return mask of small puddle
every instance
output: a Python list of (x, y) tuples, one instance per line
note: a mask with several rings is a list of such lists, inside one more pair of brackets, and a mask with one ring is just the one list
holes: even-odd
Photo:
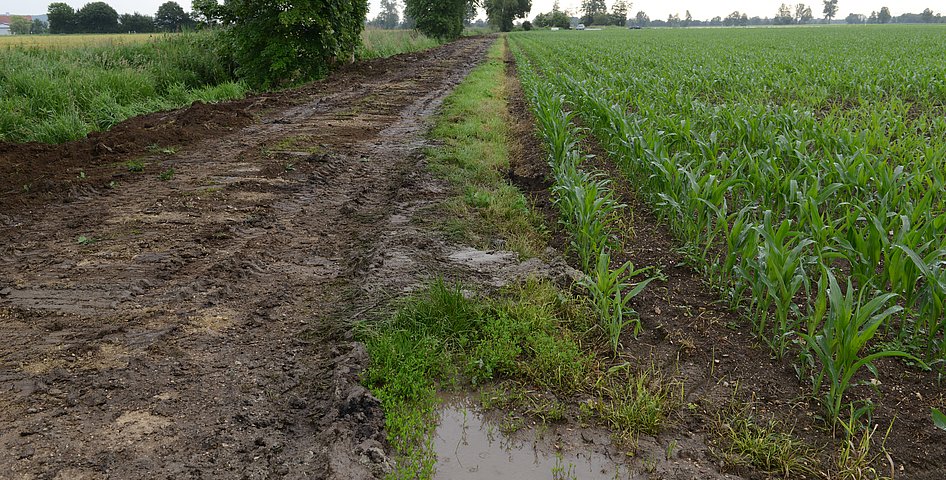
[(627, 476), (626, 468), (612, 461), (608, 451), (610, 442), (605, 434), (597, 432), (597, 440), (582, 439), (587, 434), (553, 426), (545, 429), (524, 428), (508, 437), (501, 432), (499, 424), (475, 409), (469, 401), (452, 401), (444, 404), (440, 413), (440, 423), (436, 430), (433, 442), (437, 458), (436, 471), (433, 478), (443, 480), (484, 479), (545, 480), (597, 479), (610, 480)]

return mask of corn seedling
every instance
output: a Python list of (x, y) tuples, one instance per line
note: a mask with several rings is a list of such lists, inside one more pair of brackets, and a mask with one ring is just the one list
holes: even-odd
[[(855, 289), (849, 279), (846, 292), (842, 291), (834, 275), (826, 269), (822, 278), (827, 280), (827, 285), (822, 282), (818, 288), (825, 289), (826, 309), (822, 319), (816, 319), (810, 323), (808, 332), (800, 334), (806, 347), (812, 352), (820, 364), (821, 369), (813, 378), (813, 395), (820, 398), (825, 408), (828, 423), (836, 426), (844, 404), (844, 396), (851, 385), (854, 375), (864, 368), (877, 375), (872, 362), (883, 357), (906, 357), (918, 361), (915, 357), (901, 351), (887, 350), (861, 356), (862, 351), (885, 319), (903, 309), (896, 305), (887, 307), (897, 295), (888, 293), (865, 301), (865, 289), (861, 290), (855, 300)], [(870, 402), (859, 408), (851, 408), (851, 415), (854, 420), (869, 412)], [(822, 391), (824, 384), (828, 389)]]
[(632, 326), (635, 338), (643, 328), (636, 312), (628, 306), (628, 302), (639, 294), (655, 277), (647, 278), (633, 286), (625, 283), (625, 279), (637, 277), (648, 269), (635, 269), (631, 262), (627, 262), (614, 271), (610, 269), (611, 257), (607, 251), (601, 251), (598, 256), (595, 268), (589, 275), (583, 279), (582, 283), (588, 290), (592, 298), (601, 325), (607, 334), (613, 352), (617, 352), (621, 334), (628, 325)]

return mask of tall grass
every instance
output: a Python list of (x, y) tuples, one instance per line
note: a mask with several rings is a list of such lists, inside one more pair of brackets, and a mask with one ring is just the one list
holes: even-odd
[(357, 56), (361, 59), (381, 58), (407, 52), (426, 50), (441, 45), (438, 40), (428, 37), (414, 30), (391, 30), (372, 28), (367, 28), (362, 35), (363, 46), (358, 50)]
[(221, 32), (199, 32), (156, 37), (149, 42), (75, 48), (9, 49), (0, 53), (0, 140), (12, 142), (36, 141), (50, 143), (57, 143), (80, 138), (92, 131), (106, 129), (132, 116), (183, 106), (198, 100), (210, 102), (243, 97), (248, 89), (234, 77), (235, 64), (220, 40)]
[[(209, 30), (197, 32), (157, 35), (87, 35), (23, 36), (14, 40), (0, 39), (0, 141), (59, 143), (81, 138), (93, 131), (104, 130), (130, 117), (157, 111), (183, 107), (196, 101), (211, 102), (243, 98), (250, 90), (236, 75), (237, 65), (229, 49), (225, 30)], [(436, 41), (411, 31), (366, 30), (363, 35), (364, 45), (359, 52), (359, 59), (385, 57), (408, 51), (424, 50), (439, 45)]]

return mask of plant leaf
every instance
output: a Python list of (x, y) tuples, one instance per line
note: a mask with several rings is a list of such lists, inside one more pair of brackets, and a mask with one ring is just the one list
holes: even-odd
[(935, 408), (931, 408), (931, 415), (935, 426), (940, 429), (946, 430), (946, 416), (939, 410)]

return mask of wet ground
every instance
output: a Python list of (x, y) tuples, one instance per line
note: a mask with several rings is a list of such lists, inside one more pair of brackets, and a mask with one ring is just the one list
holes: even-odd
[(509, 434), (505, 434), (501, 418), (483, 414), (471, 400), (454, 399), (444, 404), (440, 411), (440, 422), (433, 439), (433, 448), (438, 460), (434, 479), (451, 480), (469, 480), (505, 478), (523, 480), (569, 479), (573, 478), (609, 480), (627, 477), (621, 453), (612, 447), (608, 432), (592, 429), (575, 433), (575, 429), (555, 426), (528, 427)]
[[(387, 462), (380, 406), (358, 383), (357, 374), (367, 358), (350, 339), (349, 322), (385, 298), (381, 292), (417, 281), (399, 280), (393, 268), (379, 281), (386, 247), (420, 239), (397, 235), (397, 219), (419, 165), (427, 122), (445, 96), (483, 56), (492, 38), (465, 39), (429, 52), (364, 63), (302, 89), (218, 106), (200, 106), (138, 118), (85, 140), (57, 146), (0, 145), (0, 447), (2, 478), (368, 478), (382, 474)], [(421, 257), (407, 273), (425, 270)]]

